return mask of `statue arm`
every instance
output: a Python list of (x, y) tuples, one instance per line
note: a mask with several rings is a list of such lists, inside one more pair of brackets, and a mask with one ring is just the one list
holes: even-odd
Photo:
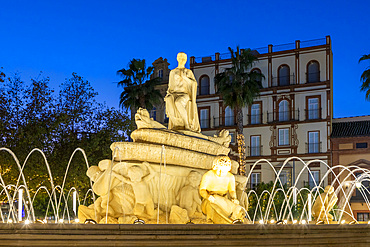
[(131, 184), (131, 185), (133, 184), (130, 179), (127, 178), (121, 175), (114, 171), (112, 171), (112, 175), (116, 178), (125, 183)]
[(153, 179), (155, 175), (155, 171), (154, 170), (149, 163), (146, 162), (142, 163), (148, 168), (149, 172), (149, 174), (143, 178), (145, 182), (146, 182), (152, 179), (152, 177)]

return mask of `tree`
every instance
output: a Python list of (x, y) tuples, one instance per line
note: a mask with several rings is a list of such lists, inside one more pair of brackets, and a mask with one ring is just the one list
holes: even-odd
[(124, 89), (120, 96), (120, 105), (128, 109), (131, 108), (131, 116), (133, 117), (134, 112), (133, 111), (140, 107), (150, 110), (152, 109), (154, 105), (161, 103), (162, 96), (160, 91), (155, 87), (161, 83), (161, 79), (157, 77), (150, 79), (150, 77), (154, 70), (153, 66), (146, 67), (146, 63), (145, 59), (132, 59), (128, 65), (129, 69), (122, 69), (117, 71), (117, 74), (121, 76), (124, 79), (118, 82), (118, 86), (123, 86)]
[(251, 49), (240, 50), (238, 46), (236, 51), (228, 47), (231, 55), (231, 67), (216, 75), (215, 80), (215, 85), (217, 88), (217, 92), (223, 97), (224, 104), (237, 112), (237, 143), (238, 147), (240, 168), (239, 169), (240, 174), (245, 174), (245, 168), (244, 160), (245, 154), (245, 147), (243, 131), (243, 116), (242, 109), (243, 107), (252, 105), (254, 99), (259, 96), (259, 92), (262, 87), (261, 79), (265, 77), (260, 73), (256, 71), (251, 71), (251, 68), (258, 59), (252, 52)]
[[(362, 73), (361, 78), (362, 83), (360, 91), (361, 90), (366, 92), (366, 100), (370, 101), (370, 66)], [(368, 55), (363, 55), (359, 60), (359, 62), (366, 61), (364, 60), (369, 60), (370, 62), (370, 54), (366, 54)]]

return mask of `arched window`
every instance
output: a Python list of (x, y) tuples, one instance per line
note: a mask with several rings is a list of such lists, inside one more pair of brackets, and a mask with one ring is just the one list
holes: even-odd
[(200, 78), (199, 87), (199, 95), (206, 95), (210, 94), (210, 80), (208, 76), (206, 75), (205, 75)]
[[(261, 70), (257, 68), (255, 68), (250, 71), (252, 72), (256, 72), (260, 74), (262, 74)], [(261, 83), (262, 83), (262, 77), (258, 77), (257, 80), (258, 81)]]
[(279, 121), (288, 121), (289, 119), (289, 102), (286, 100), (282, 100), (279, 104), (279, 109), (278, 113)]
[(232, 109), (228, 106), (225, 109), (225, 126), (233, 126), (234, 124), (234, 113)]
[(279, 67), (278, 72), (278, 82), (279, 86), (286, 86), (290, 84), (290, 70), (289, 66), (285, 65), (283, 65)]
[(320, 67), (318, 62), (316, 61), (310, 61), (307, 65), (307, 81), (308, 83), (319, 82), (320, 80)]
[(150, 118), (153, 118), (153, 120), (156, 120), (156, 107), (152, 107), (154, 108), (150, 111)]

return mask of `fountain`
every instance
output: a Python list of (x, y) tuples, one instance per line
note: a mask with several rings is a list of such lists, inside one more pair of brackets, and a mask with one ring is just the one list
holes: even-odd
[[(0, 222), (10, 224), (21, 223), (28, 224), (32, 223), (80, 226), (84, 224), (109, 224), (152, 225), (181, 224), (186, 226), (178, 231), (190, 231), (198, 237), (205, 229), (197, 227), (202, 225), (223, 224), (263, 225), (273, 232), (278, 225), (292, 225), (293, 227), (318, 225), (368, 223), (357, 221), (351, 208), (350, 199), (356, 190), (360, 193), (369, 211), (369, 188), (364, 185), (370, 181), (370, 171), (356, 166), (347, 167), (338, 165), (332, 167), (320, 160), (303, 161), (300, 157), (290, 157), (277, 169), (267, 159), (260, 159), (253, 165), (246, 176), (237, 175), (238, 163), (228, 158), (231, 137), (227, 130), (223, 130), (216, 136), (206, 136), (201, 134), (195, 101), (196, 89), (196, 81), (191, 71), (184, 68), (187, 56), (181, 53), (178, 55), (179, 67), (171, 71), (169, 86), (165, 99), (167, 112), (170, 121), (168, 128), (150, 118), (147, 110), (140, 108), (135, 115), (135, 121), (138, 128), (131, 134), (132, 142), (120, 142), (111, 144), (112, 160), (101, 160), (97, 165), (89, 166), (84, 150), (78, 147), (72, 154), (66, 167), (62, 185), (56, 185), (49, 165), (44, 153), (36, 148), (29, 153), (22, 165), (14, 153), (5, 147), (0, 148), (0, 152), (6, 152), (12, 157), (19, 171), (18, 179), (13, 183), (7, 184), (0, 173), (1, 195), (9, 203), (0, 209)], [(86, 166), (86, 173), (90, 180), (90, 189), (81, 194), (74, 187), (70, 188), (65, 187), (71, 162), (78, 151), (83, 154)], [(30, 192), (29, 183), (25, 178), (24, 170), (30, 156), (35, 153), (40, 153), (43, 158), (50, 184), (32, 188), (34, 193)], [(247, 188), (251, 180), (251, 175), (257, 166), (269, 167), (275, 175), (275, 180), (270, 182), (269, 187), (263, 191)], [(291, 159), (302, 167), (291, 186), (287, 187), (280, 179), (280, 174)], [(45, 215), (36, 214), (34, 207), (35, 199), (42, 190), (48, 194), (48, 204)], [(317, 183), (309, 168), (310, 164), (318, 162), (327, 169), (321, 180)], [(303, 179), (308, 174), (312, 178), (313, 186), (301, 186)], [(234, 226), (231, 230), (223, 226), (218, 234), (233, 234), (232, 229), (247, 229)], [(287, 228), (299, 234), (304, 234), (304, 228)], [(74, 228), (79, 231), (86, 228)]]

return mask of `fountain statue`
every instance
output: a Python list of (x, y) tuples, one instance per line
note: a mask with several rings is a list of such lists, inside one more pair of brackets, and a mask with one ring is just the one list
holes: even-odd
[(333, 216), (329, 213), (331, 211), (338, 200), (338, 197), (336, 196), (334, 187), (330, 185), (328, 185), (327, 187), (326, 185), (324, 192), (319, 195), (316, 199), (314, 204), (312, 208), (312, 216), (314, 217), (317, 224), (324, 223), (330, 224), (333, 220)]
[[(178, 53), (177, 58), (179, 66), (170, 72), (170, 80), (165, 98), (166, 106), (166, 112), (169, 118), (168, 128), (152, 119), (146, 109), (139, 108), (134, 118), (138, 128), (130, 135), (134, 142), (120, 142), (112, 144), (113, 160), (102, 160), (97, 167), (91, 167), (86, 174), (94, 181), (93, 190), (99, 197), (93, 205), (79, 207), (79, 220), (83, 223), (87, 218), (102, 223), (132, 223), (136, 218), (148, 223), (168, 223), (168, 215), (171, 223), (185, 223), (189, 221), (199, 223), (214, 222), (232, 223), (235, 219), (242, 220), (245, 210), (240, 206), (236, 196), (235, 179), (233, 174), (237, 173), (238, 163), (227, 158), (225, 167), (218, 157), (226, 157), (230, 151), (229, 145), (232, 138), (227, 130), (223, 130), (216, 136), (208, 136), (201, 134), (196, 102), (197, 83), (191, 70), (184, 68), (187, 57), (185, 53)], [(221, 191), (214, 187), (216, 179), (224, 181), (226, 177), (228, 182), (219, 184), (225, 188)], [(221, 217), (210, 217), (212, 209)], [(226, 193), (230, 193), (231, 199), (227, 198)], [(200, 183), (205, 186), (199, 190)], [(216, 193), (208, 196), (207, 192)], [(227, 217), (231, 213), (235, 214), (231, 217)], [(211, 174), (217, 177), (211, 179)]]

